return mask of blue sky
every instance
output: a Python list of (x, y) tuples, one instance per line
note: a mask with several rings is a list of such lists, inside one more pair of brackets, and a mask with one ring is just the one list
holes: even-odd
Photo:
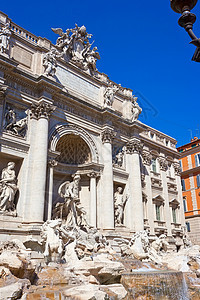
[[(139, 120), (177, 139), (179, 146), (189, 142), (192, 136), (199, 135), (200, 129), (199, 108), (200, 88), (200, 64), (190, 61), (195, 49), (194, 45), (189, 45), (190, 39), (186, 32), (177, 23), (179, 16), (170, 9), (170, 0), (116, 1), (78, 1), (37, 1), (10, 1), (1, 1), (0, 10), (7, 14), (14, 22), (38, 36), (46, 37), (54, 43), (58, 36), (51, 31), (51, 27), (60, 27), (64, 29), (73, 28), (76, 22), (79, 26), (84, 24), (88, 32), (93, 34), (94, 45), (98, 47), (101, 59), (97, 64), (98, 71), (108, 74), (109, 78), (125, 87), (133, 89), (134, 94), (138, 95), (138, 100), (144, 111)], [(197, 36), (200, 37), (200, 0), (193, 11), (197, 16), (197, 20), (194, 26), (194, 30)]]

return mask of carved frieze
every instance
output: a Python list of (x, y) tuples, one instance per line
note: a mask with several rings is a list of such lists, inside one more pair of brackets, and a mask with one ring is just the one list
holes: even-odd
[(169, 190), (176, 192), (177, 190), (177, 185), (173, 183), (168, 183), (170, 182), (167, 183), (168, 189)]
[(44, 102), (37, 104), (32, 104), (31, 107), (30, 117), (33, 118), (39, 119), (41, 118), (45, 118), (49, 119), (50, 116), (56, 108), (56, 107), (50, 104), (48, 104)]
[(103, 144), (104, 143), (112, 143), (112, 141), (114, 138), (116, 134), (115, 133), (112, 129), (107, 128), (102, 132), (101, 136)]
[(127, 143), (126, 146), (126, 153), (131, 154), (136, 153), (140, 153), (142, 151), (143, 145), (141, 141), (137, 139), (133, 139), (133, 140)]

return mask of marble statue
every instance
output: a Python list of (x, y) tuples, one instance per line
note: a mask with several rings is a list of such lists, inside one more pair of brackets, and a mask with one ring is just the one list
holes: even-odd
[(118, 167), (122, 167), (123, 165), (123, 161), (124, 153), (125, 152), (122, 151), (118, 152), (115, 158), (116, 164)]
[(142, 260), (148, 258), (149, 243), (149, 239), (147, 231), (143, 230), (144, 231), (137, 232), (133, 235), (131, 240), (130, 243), (130, 250), (131, 256), (140, 260)]
[(61, 51), (61, 56), (68, 61), (69, 60), (74, 63), (79, 67), (86, 71), (88, 71), (92, 76), (96, 75), (96, 63), (97, 59), (100, 59), (100, 55), (97, 51), (97, 46), (91, 49), (92, 43), (88, 42), (92, 35), (87, 33), (86, 28), (84, 25), (80, 27), (75, 23), (75, 28), (71, 29), (67, 29), (65, 33), (61, 28), (52, 28), (52, 31), (60, 36), (57, 40), (56, 44), (57, 48)]
[(52, 48), (49, 52), (44, 55), (43, 60), (43, 65), (45, 69), (45, 70), (44, 74), (48, 76), (54, 76), (56, 72), (57, 65), (57, 61), (58, 53), (56, 49), (54, 48)]
[(19, 120), (16, 119), (16, 113), (12, 108), (8, 107), (6, 112), (5, 115), (5, 124), (4, 128), (9, 131), (17, 135), (19, 135), (23, 137), (25, 135), (27, 127), (27, 117), (23, 118)]
[(85, 51), (83, 52), (84, 62), (85, 69), (89, 68), (89, 69), (91, 73), (91, 75), (95, 75), (96, 73), (96, 63), (97, 59), (100, 59), (100, 56), (98, 52), (96, 51), (98, 50), (97, 47), (94, 47), (91, 51), (91, 44), (89, 43)]
[(11, 34), (11, 30), (9, 29), (10, 25), (9, 23), (6, 23), (5, 26), (0, 29), (0, 52), (2, 53), (6, 52), (7, 49), (9, 44)]
[(68, 181), (67, 181), (60, 185), (59, 189), (58, 190), (58, 194), (63, 198), (78, 198), (79, 194), (79, 187), (80, 179), (80, 175), (76, 174), (75, 174), (72, 182)]
[(142, 109), (137, 102), (137, 97), (134, 97), (133, 99), (131, 113), (132, 111), (132, 122), (137, 120), (139, 116), (142, 111)]
[(8, 166), (2, 170), (1, 178), (0, 183), (0, 211), (8, 211), (6, 212), (14, 211), (15, 209), (14, 198), (15, 200), (15, 195), (18, 189), (16, 183), (16, 177), (14, 169), (15, 168), (15, 164), (14, 162), (10, 162), (6, 165)]
[(42, 239), (41, 242), (46, 244), (45, 245), (44, 258), (47, 263), (51, 261), (56, 262), (60, 262), (61, 260), (62, 255), (63, 251), (63, 243), (60, 232), (60, 228), (62, 223), (62, 219), (57, 219), (55, 220), (47, 220), (42, 226), (42, 230), (41, 235)]
[(192, 243), (187, 232), (186, 226), (185, 225), (181, 227), (183, 232), (183, 238), (182, 236), (184, 248), (188, 248), (192, 247)]
[(123, 225), (124, 221), (124, 210), (126, 203), (128, 199), (128, 196), (124, 197), (123, 192), (123, 188), (121, 187), (117, 187), (117, 190), (114, 195), (114, 202), (115, 220), (115, 225)]
[(113, 84), (110, 83), (108, 87), (106, 89), (104, 93), (104, 105), (105, 109), (107, 107), (111, 108), (114, 100), (114, 96), (115, 94), (119, 89), (118, 87), (113, 85)]
[(68, 225), (75, 227), (78, 226), (80, 227), (89, 226), (89, 225), (86, 219), (86, 212), (82, 206), (79, 197), (79, 189), (80, 175), (76, 174), (75, 174), (72, 182), (68, 181), (67, 181), (62, 184), (61, 185), (58, 190), (58, 194), (63, 198), (64, 198), (64, 203), (57, 203), (53, 211), (53, 217), (56, 218), (61, 218), (65, 220), (65, 224)]
[(7, 130), (11, 130), (11, 129), (16, 122), (16, 114), (14, 110), (10, 107), (7, 107), (7, 110), (5, 114), (5, 129)]

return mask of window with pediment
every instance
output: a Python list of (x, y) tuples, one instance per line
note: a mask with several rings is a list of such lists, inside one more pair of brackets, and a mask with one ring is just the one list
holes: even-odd
[(83, 139), (79, 136), (71, 134), (70, 134), (63, 136), (58, 142), (56, 147), (56, 151), (60, 152), (60, 154), (57, 159), (60, 163), (75, 165), (84, 164), (90, 163), (92, 159), (91, 158), (91, 153), (89, 147)]

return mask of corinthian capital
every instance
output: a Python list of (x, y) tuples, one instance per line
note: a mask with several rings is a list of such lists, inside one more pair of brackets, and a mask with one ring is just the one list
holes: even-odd
[(102, 142), (105, 143), (112, 143), (112, 141), (114, 138), (116, 134), (115, 133), (112, 129), (107, 128), (102, 132), (101, 136), (102, 138)]
[(55, 109), (56, 107), (50, 104), (48, 104), (44, 102), (37, 104), (32, 104), (31, 107), (31, 115), (30, 113), (31, 118), (35, 118), (37, 119), (44, 118), (49, 119), (49, 118), (51, 114)]
[(161, 158), (161, 156), (158, 160), (160, 165), (160, 169), (164, 171), (166, 171), (168, 167), (168, 163), (166, 159), (165, 158)]
[(182, 171), (180, 166), (179, 163), (173, 163), (174, 168), (175, 172), (175, 175), (180, 176), (181, 175), (181, 171)]
[(144, 151), (143, 150), (142, 155), (143, 164), (146, 165), (150, 166), (152, 160), (152, 156), (150, 152), (146, 151)]
[(142, 150), (143, 146), (142, 142), (138, 139), (134, 139), (132, 140), (126, 144), (126, 153), (131, 154), (136, 153), (140, 153)]

